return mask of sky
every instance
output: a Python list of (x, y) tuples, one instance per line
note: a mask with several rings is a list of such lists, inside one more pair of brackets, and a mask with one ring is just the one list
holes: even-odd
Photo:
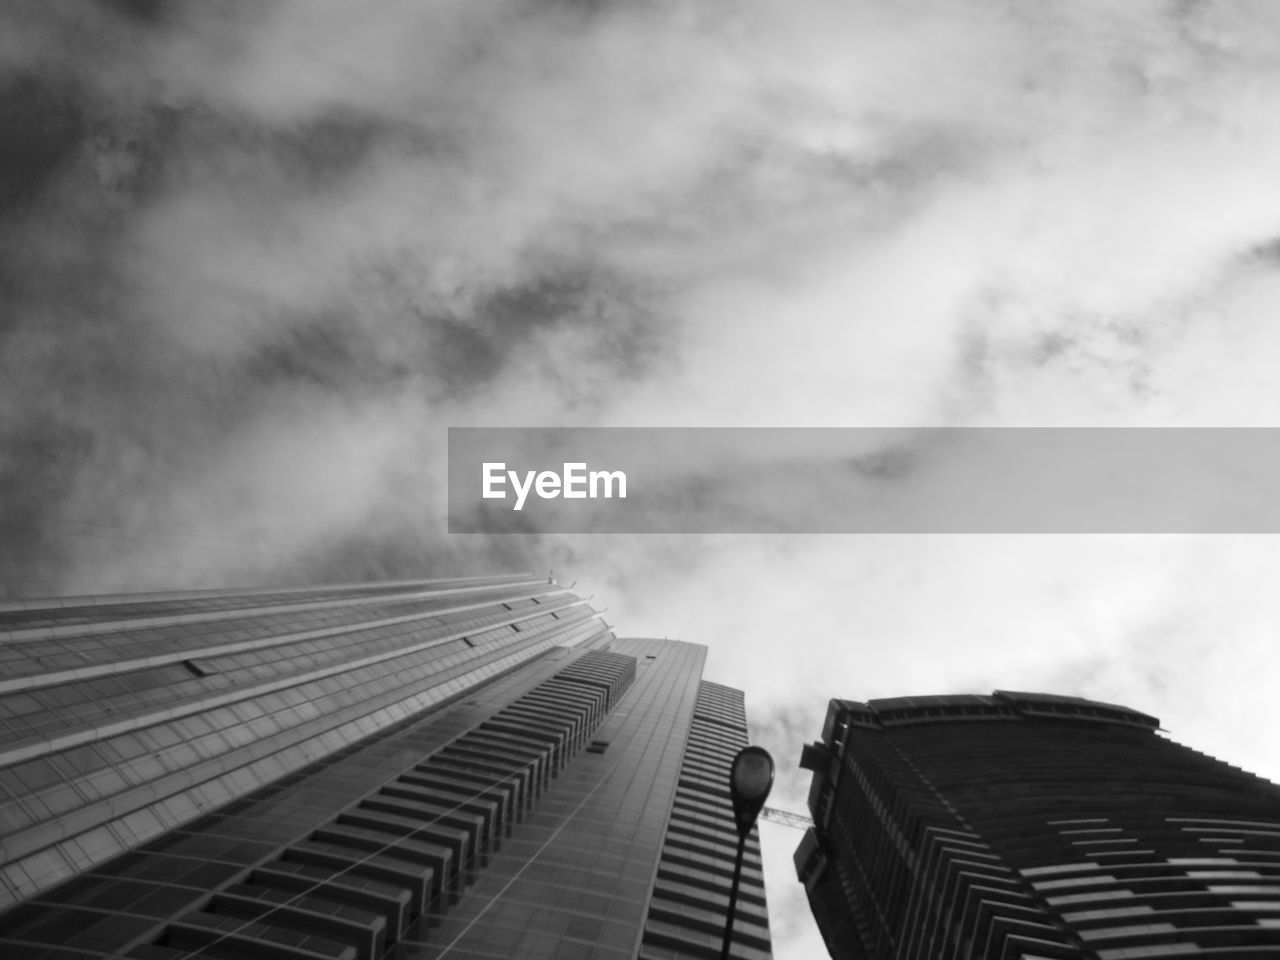
[[(0, 597), (551, 569), (599, 607), (621, 635), (671, 636), (709, 646), (708, 678), (744, 688), (756, 738), (779, 758), (775, 806), (804, 809), (798, 745), (819, 736), (827, 699), (1032, 688), (1126, 704), (1159, 717), (1174, 739), (1280, 781), (1273, 696), (1278, 664), (1280, 544), (1270, 535), (451, 535), (445, 526), (445, 439), (448, 426), (1280, 427), (1280, 179), (1280, 6), (1257, 2), (1007, 3), (1000, 0), (511, 2), (28, 0), (0, 6)], [(800, 834), (766, 825), (764, 835), (778, 960), (822, 955), (788, 862)]]

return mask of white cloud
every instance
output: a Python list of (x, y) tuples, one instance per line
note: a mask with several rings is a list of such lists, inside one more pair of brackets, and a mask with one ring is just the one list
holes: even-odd
[[(57, 26), (32, 24), (22, 48), (0, 29), (0, 53), (26, 70), (57, 64), (95, 91), (85, 111), (142, 143), (83, 149), (45, 200), (52, 213), (24, 235), (50, 275), (105, 258), (115, 272), (30, 308), (8, 345), (22, 348), (5, 399), (88, 435), (69, 504), (137, 528), (221, 534), (289, 554), (379, 524), (437, 533), (443, 428), (462, 424), (847, 425), (1276, 424), (1275, 388), (1280, 137), (1272, 120), (1280, 89), (1275, 4), (1078, 3), (1051, 8), (999, 3), (644, 3), (586, 11), (571, 5), (384, 2), (375, 17), (342, 3), (298, 0), (245, 14), (191, 5), (178, 23), (139, 42), (95, 13), (95, 56), (67, 57)], [(710, 677), (747, 688), (749, 706), (767, 716), (796, 703), (817, 719), (827, 698), (1062, 684), (1159, 714), (1177, 739), (1276, 776), (1269, 690), (1280, 611), (1270, 597), (1280, 557), (1271, 538), (872, 537), (852, 538), (586, 538), (545, 540), (549, 562), (607, 604), (620, 632), (677, 636), (711, 645)], [(151, 542), (125, 557), (87, 550), (71, 579), (142, 587), (208, 577), (207, 552)], [(136, 196), (103, 195), (103, 170), (117, 179), (151, 177)], [(115, 379), (80, 374), (83, 356), (108, 358)], [(320, 364), (328, 330), (338, 331), (334, 366)], [(322, 150), (324, 122), (335, 123), (336, 154)], [(813, 949), (778, 942), (779, 960)], [(441, 555), (484, 556), (445, 541)]]

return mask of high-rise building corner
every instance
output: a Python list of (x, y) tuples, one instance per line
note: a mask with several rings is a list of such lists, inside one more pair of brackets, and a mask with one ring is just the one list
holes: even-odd
[[(585, 602), (546, 578), (513, 576), (265, 591), (215, 591), (6, 602), (0, 612), (0, 956), (25, 958), (407, 960), (527, 957), (664, 960), (718, 957), (736, 839), (727, 786), (728, 764), (747, 738), (742, 693), (701, 680), (706, 649), (684, 642), (620, 638)], [(750, 838), (734, 938), (734, 957), (768, 960), (770, 947), (758, 842)]]
[(804, 748), (801, 763), (813, 773), (809, 802), (814, 822), (796, 851), (794, 863), (831, 956), (843, 960), (1109, 960), (1197, 956), (1252, 960), (1280, 958), (1280, 787), (1167, 739), (1155, 718), (1126, 707), (1050, 694), (998, 691), (990, 696), (959, 695), (830, 702), (821, 740)]

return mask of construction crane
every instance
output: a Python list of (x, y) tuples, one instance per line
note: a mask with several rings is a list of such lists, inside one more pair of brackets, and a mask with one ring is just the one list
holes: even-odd
[(772, 822), (797, 829), (805, 830), (813, 826), (813, 822), (810, 817), (800, 814), (766, 806), (761, 809), (760, 818)]

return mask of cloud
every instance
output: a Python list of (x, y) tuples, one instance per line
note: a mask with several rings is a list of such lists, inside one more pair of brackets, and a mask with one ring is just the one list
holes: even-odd
[[(130, 5), (89, 8), (26, 5), (5, 14), (29, 45), (10, 51), (6, 106), (29, 144), (6, 158), (12, 203), (26, 212), (5, 231), (12, 269), (5, 291), (11, 325), (5, 335), (6, 407), (5, 521), (39, 533), (16, 541), (11, 566), (53, 586), (188, 582), (243, 574), (250, 548), (284, 559), (276, 576), (316, 570), (315, 545), (359, 540), (371, 514), (398, 512), (440, 556), (458, 559), (441, 541), (437, 484), (445, 423), (502, 414), (504, 382), (516, 360), (539, 365), (517, 402), (554, 420), (564, 407), (598, 408), (607, 382), (642, 375), (661, 335), (644, 277), (633, 277), (588, 245), (595, 221), (578, 222), (614, 185), (604, 164), (558, 188), (564, 170), (536, 157), (564, 135), (540, 123), (519, 131), (520, 95), (551, 114), (571, 78), (526, 52), (506, 30), (523, 19), (509, 10), (500, 24), (458, 5), (437, 11), (402, 4), (384, 20), (344, 21), (343, 7), (287, 6), (266, 13), (237, 5), (187, 5), (160, 12)], [(240, 564), (175, 563), (167, 550), (99, 551), (72, 526), (89, 520), (159, 544), (166, 529), (246, 543)], [(353, 577), (422, 559), (390, 538), (368, 542), (364, 551), (385, 556), (345, 567), (337, 546), (319, 568)], [(525, 27), (544, 57), (568, 44), (535, 17)], [(476, 546), (476, 559), (529, 555), (509, 544)], [(60, 58), (55, 49), (82, 50), (86, 33), (104, 40), (93, 56)], [(577, 342), (569, 368), (558, 347)], [(547, 67), (547, 83), (528, 82)]]
[[(1280, 200), (1269, 179), (1279, 143), (1259, 121), (1277, 82), (1265, 36), (1227, 13), (1145, 6), (1053, 12), (918, 3), (883, 9), (828, 6), (805, 18), (765, 6), (387, 4), (378, 18), (356, 17), (341, 3), (20, 6), (8, 11), (7, 104), (28, 145), (7, 160), (17, 216), (3, 240), (12, 258), (6, 361), (16, 413), (4, 429), (32, 457), (6, 474), (6, 488), (38, 521), (95, 516), (134, 524), (143, 510), (113, 502), (141, 485), (158, 489), (276, 427), (317, 438), (334, 396), (354, 420), (394, 416), (393, 434), (438, 431), (446, 422), (820, 424), (1203, 421), (1221, 407), (1187, 343), (1215, 342), (1224, 362), (1257, 355), (1223, 330), (1252, 316), (1270, 281), (1266, 257)], [(282, 486), (263, 476), (253, 509), (270, 514)], [(54, 463), (60, 480), (46, 496), (22, 492)], [(439, 446), (399, 443), (398, 451), (439, 464)], [(383, 462), (376, 430), (354, 460)], [(343, 537), (353, 511), (321, 511)]]
[(1078, 3), (1054, 9), (999, 3), (784, 4), (380, 2), (376, 16), (339, 2), (50, 2), (0, 8), (0, 213), (0, 506), (5, 594), (537, 569), (580, 580), (621, 631), (709, 643), (709, 678), (741, 686), (780, 752), (828, 698), (1045, 685), (1146, 708), (1193, 745), (1265, 766), (1267, 696), (1255, 679), (1273, 665), (1275, 546), (1266, 538), (893, 538), (447, 537), (443, 525), (444, 428), (451, 425), (868, 426), (1273, 424), (1279, 139), (1271, 122), (1280, 87), (1274, 4)]

